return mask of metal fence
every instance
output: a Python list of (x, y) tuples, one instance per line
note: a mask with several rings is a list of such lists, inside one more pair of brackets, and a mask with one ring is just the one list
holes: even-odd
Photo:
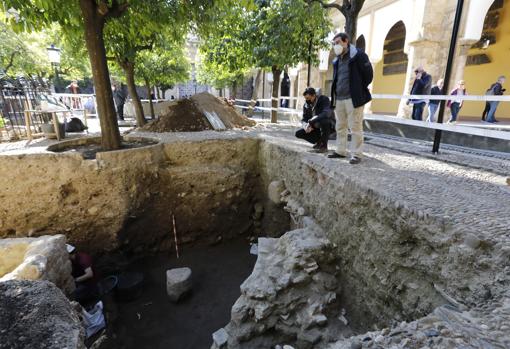
[(49, 121), (44, 114), (40, 114), (31, 116), (31, 120), (27, 120), (25, 110), (35, 108), (39, 105), (43, 95), (47, 95), (50, 93), (49, 86), (42, 79), (24, 78), (18, 78), (0, 77), (0, 141), (6, 141), (22, 139), (28, 137), (27, 126), (36, 128), (40, 125)]
[(52, 113), (58, 112), (59, 123), (65, 123), (67, 116), (83, 118), (83, 122), (87, 124), (86, 117), (97, 116), (95, 94), (63, 94), (51, 93), (49, 85), (43, 79), (25, 78), (13, 78), (0, 76), (0, 142), (30, 139), (35, 135), (40, 134), (45, 129), (45, 125), (53, 125)]

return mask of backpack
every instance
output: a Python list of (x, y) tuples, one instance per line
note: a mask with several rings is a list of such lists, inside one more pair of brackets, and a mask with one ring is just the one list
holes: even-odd
[(66, 128), (65, 131), (68, 132), (72, 133), (73, 132), (81, 132), (87, 129), (87, 128), (79, 118), (74, 117), (66, 124)]
[(486, 91), (485, 95), (489, 96), (493, 96), (494, 94), (494, 89), (496, 85), (497, 84), (492, 84), (490, 88)]

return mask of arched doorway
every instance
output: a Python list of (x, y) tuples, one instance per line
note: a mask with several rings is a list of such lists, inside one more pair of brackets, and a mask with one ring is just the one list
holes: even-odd
[[(481, 13), (480, 16), (485, 16), (481, 37), (479, 41), (472, 46), (468, 53), (466, 65), (464, 72), (464, 78), (468, 92), (473, 95), (484, 95), (486, 91), (497, 79), (501, 75), (505, 75), (508, 79), (510, 76), (510, 70), (508, 67), (508, 53), (510, 49), (510, 36), (506, 34), (510, 32), (510, 0), (494, 0), (491, 6), (486, 14)], [(466, 102), (462, 109), (462, 116), (473, 117), (479, 119), (484, 108), (484, 104), (480, 102)], [(510, 120), (510, 103), (500, 103), (496, 113), (497, 118), (505, 121)], [(508, 81), (505, 87), (510, 86), (510, 81)]]
[[(403, 21), (399, 21), (391, 27), (386, 36), (384, 43), (383, 59), (376, 64), (374, 71), (373, 93), (384, 94), (401, 94), (405, 83), (406, 73), (408, 61), (407, 55), (404, 50), (406, 35), (406, 28)], [(397, 113), (400, 100), (380, 99), (375, 99), (372, 103), (372, 111), (375, 113), (383, 113), (393, 115)]]

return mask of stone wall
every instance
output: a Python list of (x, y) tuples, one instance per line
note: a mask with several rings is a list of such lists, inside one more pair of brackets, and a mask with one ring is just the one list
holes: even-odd
[[(342, 300), (355, 327), (365, 329), (375, 324), (386, 325), (394, 321), (410, 320), (426, 315), (445, 302), (443, 291), (468, 304), (479, 304), (491, 296), (491, 291), (498, 288), (494, 277), (504, 269), (503, 260), (497, 256), (493, 257), (477, 244), (470, 247), (468, 242), (462, 245), (462, 240), (469, 234), (439, 218), (431, 217), (406, 203), (399, 202), (389, 197), (385, 188), (378, 189), (378, 184), (368, 185), (349, 174), (341, 173), (337, 167), (328, 167), (322, 159), (267, 141), (261, 145), (260, 157), (263, 177), (267, 183), (276, 180), (283, 180), (291, 198), (301, 206), (306, 214), (312, 216), (325, 231), (330, 240), (335, 243), (341, 272), (340, 278), (343, 289)], [(484, 262), (484, 270), (471, 267), (478, 261), (486, 258), (495, 258), (491, 263)]]
[(299, 348), (311, 348), (320, 342), (324, 344), (352, 334), (346, 325), (336, 319), (343, 316), (337, 300), (341, 290), (337, 278), (336, 257), (332, 243), (326, 238), (324, 232), (308, 218), (311, 223), (300, 228), (286, 233), (281, 238), (262, 238), (258, 240), (258, 258), (252, 274), (241, 284), (241, 295), (232, 308), (232, 319), (228, 325), (213, 334), (213, 349), (226, 348), (272, 348), (277, 344), (291, 343)]
[(22, 238), (0, 239), (0, 282), (4, 282), (10, 280), (46, 280), (53, 283), (69, 296), (75, 288), (74, 281), (71, 275), (71, 265), (66, 248), (66, 240), (64, 235), (56, 235), (54, 236), (44, 236), (37, 238)]

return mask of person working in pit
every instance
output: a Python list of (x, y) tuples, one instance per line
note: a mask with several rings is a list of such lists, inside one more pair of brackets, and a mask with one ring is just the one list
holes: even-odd
[(77, 252), (74, 246), (67, 244), (66, 246), (72, 266), (72, 275), (74, 279), (76, 287), (74, 294), (74, 299), (78, 302), (83, 305), (88, 302), (93, 301), (98, 298), (99, 295), (97, 283), (97, 277), (93, 269), (92, 263), (92, 259), (88, 254), (81, 252)]

